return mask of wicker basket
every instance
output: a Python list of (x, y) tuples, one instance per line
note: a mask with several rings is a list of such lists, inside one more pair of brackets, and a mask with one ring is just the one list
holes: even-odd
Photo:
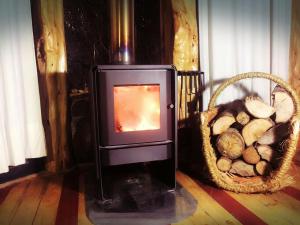
[[(245, 193), (270, 192), (274, 192), (283, 188), (289, 185), (293, 182), (293, 178), (286, 174), (290, 166), (293, 157), (295, 153), (298, 140), (299, 130), (300, 106), (298, 97), (294, 90), (283, 80), (270, 74), (255, 72), (251, 72), (249, 73), (241, 74), (233, 77), (220, 85), (211, 98), (208, 108), (208, 111), (201, 113), (201, 128), (203, 139), (203, 149), (204, 155), (211, 178), (216, 185), (224, 189), (236, 192)], [(286, 147), (278, 167), (271, 172), (269, 176), (265, 177), (256, 176), (256, 177), (243, 178), (227, 173), (221, 172), (216, 165), (217, 157), (210, 141), (210, 129), (209, 124), (219, 111), (215, 106), (216, 99), (227, 86), (231, 85), (240, 80), (248, 78), (264, 78), (275, 82), (285, 89), (292, 97), (295, 108), (295, 113), (291, 120), (291, 130)]]

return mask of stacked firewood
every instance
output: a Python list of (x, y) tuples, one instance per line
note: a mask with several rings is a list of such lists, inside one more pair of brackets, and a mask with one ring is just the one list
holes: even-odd
[(256, 96), (249, 96), (242, 100), (237, 100), (228, 104), (221, 106), (218, 114), (211, 124), (210, 123), (212, 136), (211, 141), (216, 151), (217, 158), (216, 165), (220, 171), (225, 172), (243, 177), (262, 176), (268, 176), (272, 170), (276, 169), (284, 152), (287, 141), (290, 133), (291, 119), (294, 113), (294, 105), (291, 97), (281, 86), (276, 86), (272, 93), (272, 106), (268, 105), (260, 98)]

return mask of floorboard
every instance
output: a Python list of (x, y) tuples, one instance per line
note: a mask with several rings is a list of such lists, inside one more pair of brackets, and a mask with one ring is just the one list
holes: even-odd
[(79, 193), (78, 214), (78, 225), (92, 225), (92, 224), (89, 220), (86, 215), (85, 200), (85, 183), (84, 174), (81, 174), (79, 177)]
[(38, 208), (42, 197), (45, 191), (47, 184), (47, 183), (46, 179), (45, 179), (38, 178), (31, 181), (27, 189), (24, 193), (24, 195), (22, 195), (20, 204), (10, 224), (15, 225), (31, 225), (35, 217)]
[[(62, 225), (92, 225), (85, 213), (85, 173), (74, 170), (64, 175), (55, 175), (47, 173), (35, 176), (0, 187), (0, 224), (6, 225), (7, 224), (25, 225), (29, 224), (40, 225), (53, 225), (57, 224)], [(191, 193), (198, 202), (197, 208), (193, 215), (179, 222), (172, 224), (173, 225), (230, 224), (296, 224), (300, 224), (300, 169), (299, 165), (293, 165), (290, 170), (290, 174), (295, 177), (295, 183), (289, 187), (281, 191), (271, 194), (238, 194), (218, 189), (214, 187), (206, 185), (200, 180), (191, 177), (179, 171), (177, 172), (176, 177), (177, 181), (186, 189)]]
[(224, 224), (224, 222), (228, 224), (240, 224), (240, 222), (232, 215), (217, 202), (193, 180), (191, 178), (180, 172), (177, 172), (176, 177), (177, 181), (185, 188), (195, 197), (198, 202), (198, 206), (196, 211), (192, 217), (184, 221), (177, 223), (177, 225), (198, 225), (199, 223), (204, 224)]
[(55, 223), (57, 212), (58, 207), (61, 194), (62, 187), (63, 177), (62, 175), (58, 176), (52, 176), (49, 178), (47, 188), (41, 200), (40, 204), (33, 222), (34, 225), (54, 225)]
[(55, 224), (58, 225), (66, 224), (67, 225), (77, 225), (78, 215), (78, 172), (79, 171), (75, 170), (69, 173), (68, 173), (64, 176), (64, 180), (61, 194), (59, 202)]
[(18, 209), (22, 201), (24, 193), (25, 193), (30, 183), (29, 181), (24, 181), (26, 182), (23, 182), (14, 186), (8, 194), (5, 199), (0, 206), (0, 224), (2, 225), (10, 224), (14, 217), (14, 216)]

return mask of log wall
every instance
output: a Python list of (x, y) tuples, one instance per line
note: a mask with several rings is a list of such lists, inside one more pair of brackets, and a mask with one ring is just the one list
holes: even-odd
[(293, 87), (297, 92), (300, 96), (300, 1), (296, 0), (293, 0), (292, 5), (292, 17), (290, 47), (290, 57), (289, 76), (290, 82)]
[[(296, 0), (292, 0), (292, 13), (291, 28), (290, 49), (290, 54), (289, 59), (290, 63), (289, 68), (289, 81), (293, 88), (295, 89), (299, 96), (300, 96), (300, 1)], [(296, 157), (297, 160), (300, 161), (300, 153), (298, 150), (298, 153)], [(299, 148), (300, 146), (300, 141), (299, 139), (298, 146)]]
[[(173, 59), (173, 63), (179, 71), (199, 71), (198, 54), (198, 37), (197, 16), (196, 9), (197, 5), (195, 0), (172, 0), (173, 21), (174, 25), (174, 36)], [(185, 126), (181, 123), (186, 123), (187, 119), (194, 115), (194, 110), (189, 109), (192, 104), (191, 102), (195, 99), (195, 95), (190, 93), (194, 93), (196, 88), (194, 85), (194, 82), (191, 77), (185, 77), (183, 78), (179, 77), (178, 82), (178, 92), (179, 106), (178, 108), (179, 122), (180, 120), (179, 127)]]
[(35, 23), (35, 41), (37, 61), (39, 80), (41, 98), (42, 118), (45, 131), (47, 146), (47, 161), (46, 168), (50, 171), (55, 172), (66, 168), (69, 161), (69, 151), (67, 133), (67, 70), (64, 25), (63, 0), (32, 0), (33, 10), (35, 15), (33, 23)]
[(177, 69), (183, 71), (198, 70), (199, 65), (198, 64), (198, 31), (197, 27), (196, 4), (196, 0), (172, 0), (172, 5), (174, 21), (174, 29), (175, 33), (174, 39), (173, 62)]

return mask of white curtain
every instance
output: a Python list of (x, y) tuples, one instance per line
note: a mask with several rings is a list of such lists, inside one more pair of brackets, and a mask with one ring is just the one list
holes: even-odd
[[(205, 72), (207, 88), (204, 93), (204, 109), (207, 109), (208, 102), (212, 93), (221, 82), (236, 74), (254, 71), (272, 73), (281, 77), (286, 80), (288, 76), (289, 50), (291, 10), (291, 0), (199, 0), (199, 20), (200, 60), (201, 70)], [(231, 86), (224, 91), (218, 99), (218, 103), (224, 103), (239, 98), (243, 97), (251, 92), (255, 92), (261, 96), (265, 101), (270, 101), (270, 93), (271, 89), (274, 84), (266, 80), (260, 79), (252, 79), (240, 82), (238, 85)]]
[(31, 16), (30, 0), (0, 0), (0, 95), (0, 173), (8, 172), (8, 166), (14, 166), (24, 164), (26, 158), (44, 157), (46, 154), (44, 133), (42, 123), (36, 65), (35, 57)]

